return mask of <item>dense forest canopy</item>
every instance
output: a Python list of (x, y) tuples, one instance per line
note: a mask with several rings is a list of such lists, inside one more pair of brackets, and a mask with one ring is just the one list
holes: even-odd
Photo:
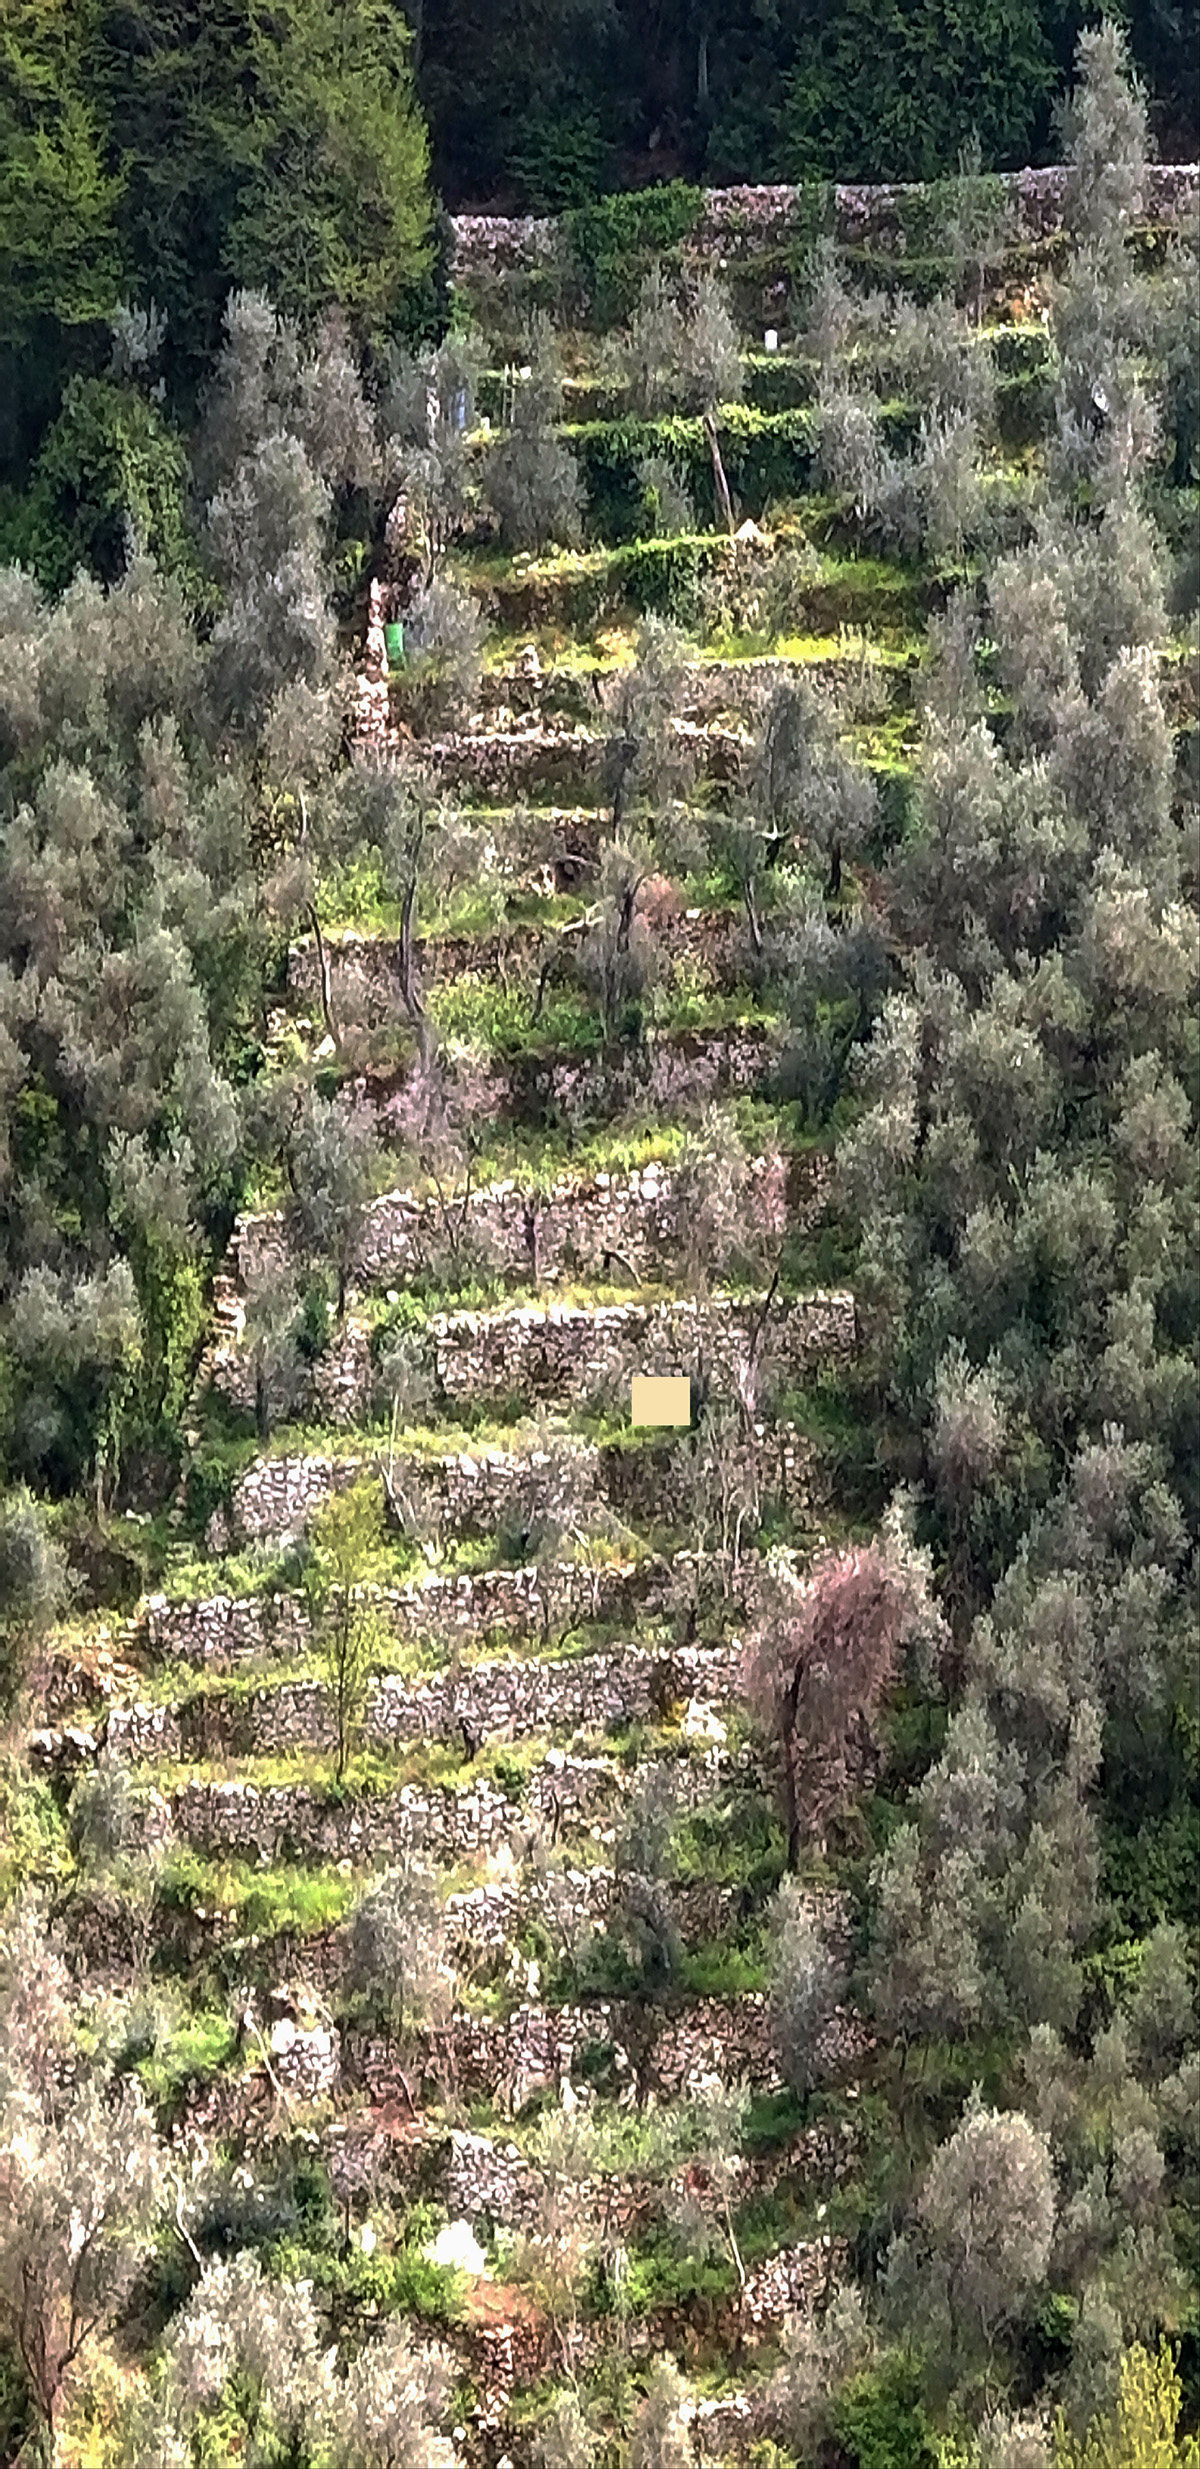
[[(1150, 171), (1153, 143), (1195, 155), (1195, 12), (1157, 0), (1123, 30), (1063, 6), (584, 0), (12, 0), (0, 23), (0, 2463), (69, 2469), (1198, 2469), (1200, 2412), (1198, 1401), (1200, 240), (1194, 182)], [(701, 183), (780, 176), (796, 194), (712, 244)], [(628, 1375), (641, 1360), (689, 1375), (690, 1425), (633, 1429)], [(485, 231), (456, 258), (445, 207), (467, 200), (559, 212), (554, 231)], [(926, 185), (839, 225), (827, 183), (880, 173)], [(1039, 228), (996, 172), (1034, 156), (1067, 167)]]

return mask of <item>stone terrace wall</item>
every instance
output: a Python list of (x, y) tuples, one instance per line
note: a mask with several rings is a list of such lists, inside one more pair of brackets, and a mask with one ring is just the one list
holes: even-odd
[(435, 1376), (447, 1402), (521, 1393), (530, 1398), (577, 1405), (621, 1388), (635, 1372), (708, 1374), (736, 1398), (758, 1330), (758, 1368), (765, 1379), (799, 1380), (818, 1358), (852, 1353), (857, 1342), (853, 1295), (835, 1290), (793, 1299), (773, 1307), (760, 1327), (761, 1305), (719, 1298), (701, 1304), (682, 1300), (660, 1305), (627, 1304), (588, 1310), (568, 1306), (514, 1309), (497, 1314), (456, 1313), (433, 1320)]
[[(631, 1620), (639, 1609), (653, 1609), (662, 1596), (664, 1573), (662, 1563), (621, 1564), (590, 1571), (566, 1562), (545, 1567), (495, 1568), (458, 1576), (431, 1576), (380, 1594), (380, 1606), (398, 1640), (420, 1642), (436, 1639), (451, 1649), (456, 1640), (506, 1634), (521, 1638), (543, 1636), (586, 1618)], [(212, 1670), (232, 1670), (269, 1661), (292, 1661), (311, 1650), (311, 1628), (302, 1597), (276, 1593), (237, 1598), (224, 1595), (170, 1602), (164, 1596), (149, 1599), (139, 1629), (144, 1644), (160, 1660), (177, 1660)]]
[[(607, 1054), (522, 1056), (507, 1063), (492, 1056), (479, 1069), (478, 1104), (504, 1117), (539, 1122), (554, 1114), (574, 1119), (610, 1120), (636, 1103), (649, 1110), (684, 1112), (719, 1096), (753, 1090), (769, 1075), (780, 1049), (779, 1032), (765, 1024), (747, 1023), (726, 1028), (650, 1036), (640, 1047)], [(400, 1090), (409, 1074), (402, 1072), (391, 1086), (365, 1080), (364, 1093), (375, 1098), (382, 1131), (386, 1137), (393, 1113), (405, 1112)]]
[[(493, 1853), (536, 1824), (598, 1827), (618, 1812), (624, 1779), (610, 1760), (570, 1757), (553, 1748), (523, 1778), (523, 1798), (514, 1801), (481, 1776), (463, 1788), (403, 1785), (390, 1792), (354, 1793), (339, 1802), (302, 1783), (270, 1784), (192, 1779), (165, 1793), (151, 1791), (138, 1796), (130, 1823), (129, 1850), (146, 1853), (178, 1840), (207, 1855), (326, 1863), (348, 1858), (359, 1864), (394, 1860), (412, 1852), (446, 1866)], [(713, 1747), (703, 1754), (668, 1761), (675, 1804), (682, 1809), (705, 1805), (720, 1788), (760, 1772), (760, 1764), (747, 1749), (732, 1755)]]
[[(451, 2218), (491, 2221), (495, 2227), (534, 2228), (547, 2186), (543, 2170), (515, 2146), (455, 2128), (447, 2139), (433, 2183)], [(853, 2129), (817, 2125), (795, 2140), (784, 2152), (761, 2161), (744, 2160), (739, 2177), (739, 2202), (771, 2191), (785, 2169), (831, 2190), (847, 2176), (853, 2158), (855, 2141)], [(604, 2176), (581, 2184), (580, 2203), (601, 2213), (610, 2229), (625, 2234), (662, 2212), (665, 2187), (661, 2175)]]
[[(661, 2098), (680, 2098), (708, 2075), (733, 2083), (744, 2080), (754, 2089), (778, 2089), (781, 2081), (772, 2046), (765, 1998), (755, 1995), (734, 1999), (698, 1999), (674, 2009), (628, 1999), (554, 2009), (530, 2003), (502, 2020), (461, 2013), (455, 2017), (450, 2048), (445, 2035), (429, 2035), (418, 2043), (418, 2069), (443, 2079), (449, 2062), (460, 2098), (494, 2098), (515, 2113), (538, 2087), (556, 2088), (576, 2075), (588, 2049), (608, 2048), (619, 2075)], [(386, 2036), (351, 2036), (345, 2050), (346, 2078), (375, 2101), (403, 2097), (403, 2053)]]
[[(634, 1523), (670, 1523), (686, 1503), (689, 1459), (688, 1442), (600, 1448), (565, 1438), (557, 1451), (488, 1448), (427, 1457), (397, 1455), (392, 1473), (395, 1491), (424, 1516), (437, 1516), (445, 1532), (485, 1538), (529, 1512), (544, 1469), (568, 1455), (594, 1484), (597, 1499)], [(316, 1455), (260, 1457), (237, 1479), (228, 1511), (218, 1511), (210, 1523), (210, 1544), (299, 1535), (325, 1500), (380, 1464), (379, 1455), (340, 1458)], [(768, 1495), (802, 1521), (808, 1517), (819, 1494), (818, 1460), (813, 1445), (789, 1425), (777, 1425), (741, 1439), (730, 1452)]]
[[(631, 1645), (585, 1656), (484, 1662), (418, 1682), (393, 1673), (376, 1681), (365, 1712), (366, 1741), (375, 1748), (410, 1740), (446, 1738), (464, 1729), (479, 1742), (498, 1735), (515, 1738), (583, 1727), (593, 1731), (648, 1718), (667, 1705), (696, 1697), (724, 1702), (736, 1694), (739, 1657), (734, 1647), (684, 1647), (662, 1653)], [(139, 1703), (111, 1708), (103, 1738), (109, 1758), (189, 1760), (287, 1754), (298, 1749), (332, 1750), (337, 1744), (336, 1709), (322, 1680), (287, 1681), (249, 1694), (205, 1690), (169, 1705)]]
[(526, 1778), (526, 1798), (517, 1804), (483, 1779), (461, 1789), (403, 1786), (392, 1792), (358, 1795), (333, 1803), (306, 1785), (189, 1781), (167, 1794), (144, 1795), (131, 1824), (130, 1849), (148, 1851), (177, 1840), (209, 1855), (330, 1863), (347, 1858), (358, 1864), (395, 1860), (411, 1852), (445, 1865), (491, 1853), (508, 1844), (516, 1829), (538, 1816), (591, 1824), (616, 1806), (619, 1779), (607, 1761), (567, 1759), (555, 1751)]
[[(562, 1177), (540, 1201), (515, 1181), (498, 1181), (471, 1193), (462, 1226), (500, 1274), (532, 1280), (535, 1228), (538, 1279), (602, 1275), (616, 1251), (638, 1276), (648, 1276), (677, 1262), (680, 1245), (680, 1211), (669, 1167), (653, 1161), (623, 1176), (600, 1173), (586, 1180)], [(437, 1197), (397, 1188), (371, 1203), (356, 1254), (355, 1275), (364, 1284), (403, 1280), (445, 1254), (446, 1242)], [(753, 1219), (768, 1231), (779, 1231), (789, 1215), (793, 1223), (811, 1222), (823, 1205), (829, 1188), (830, 1162), (824, 1155), (788, 1161), (775, 1152), (750, 1162)], [(280, 1268), (288, 1258), (287, 1225), (281, 1212), (240, 1215), (230, 1245), (230, 1265), (243, 1285), (259, 1273)], [(390, 966), (395, 946), (374, 944), (353, 948), (372, 953), (381, 969)]]
[[(745, 985), (751, 956), (748, 930), (742, 912), (681, 910), (671, 916), (662, 938), (662, 954), (667, 984), (693, 971), (712, 991), (728, 994)], [(480, 937), (446, 936), (425, 940), (418, 949), (418, 972), (426, 988), (469, 974), (500, 985), (509, 971), (525, 967), (532, 975), (540, 954), (549, 952), (553, 939), (546, 930), (530, 926)], [(348, 936), (327, 943), (335, 1010), (365, 992), (372, 1007), (383, 1017), (398, 1015), (400, 1007), (400, 947), (397, 938)], [(307, 942), (292, 947), (287, 967), (293, 998), (318, 1001), (318, 975), (315, 948)]]
[[(456, 1576), (430, 1576), (381, 1594), (379, 1602), (398, 1640), (436, 1644), (451, 1652), (456, 1642), (504, 1635), (519, 1639), (557, 1635), (587, 1619), (632, 1621), (638, 1615), (655, 1619), (667, 1608), (670, 1585), (692, 1580), (700, 1618), (722, 1624), (744, 1622), (759, 1598), (764, 1570), (757, 1553), (745, 1552), (736, 1575), (711, 1556), (681, 1551), (669, 1560), (648, 1556), (640, 1562), (604, 1565), (593, 1572), (574, 1563), (493, 1568)], [(310, 1652), (312, 1633), (303, 1601), (298, 1595), (277, 1593), (243, 1597), (216, 1595), (173, 1602), (162, 1596), (149, 1598), (133, 1638), (159, 1660), (176, 1660), (213, 1671), (231, 1671), (271, 1661), (293, 1661)]]
[[(809, 211), (810, 191), (780, 185), (706, 190), (700, 218), (687, 246), (699, 257), (719, 252), (734, 260), (797, 244), (810, 233)], [(453, 275), (457, 280), (549, 265), (563, 245), (556, 218), (461, 215), (454, 219)], [(844, 246), (870, 245), (903, 253), (905, 214), (927, 193), (921, 184), (837, 184), (832, 191), (833, 236)], [(1014, 242), (1052, 239), (1063, 229), (1068, 173), (1062, 166), (1002, 174)], [(1197, 165), (1148, 165), (1141, 212), (1147, 224), (1181, 220), (1195, 198), (1200, 177)]]

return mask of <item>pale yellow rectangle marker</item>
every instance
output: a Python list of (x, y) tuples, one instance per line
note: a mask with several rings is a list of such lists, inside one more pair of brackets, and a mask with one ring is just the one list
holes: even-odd
[(664, 1376), (634, 1375), (632, 1379), (632, 1425), (689, 1425), (691, 1420), (691, 1376)]

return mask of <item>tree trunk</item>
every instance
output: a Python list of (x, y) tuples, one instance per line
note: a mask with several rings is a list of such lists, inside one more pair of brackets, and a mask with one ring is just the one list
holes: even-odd
[(340, 1053), (341, 1043), (332, 1005), (331, 973), (328, 952), (324, 940), (315, 902), (308, 906), (307, 915), (315, 939), (318, 962), (320, 1000), (326, 1031), (333, 1043), (336, 1051)]
[(728, 533), (732, 537), (735, 530), (734, 510), (720, 449), (715, 410), (711, 408), (704, 414), (704, 430), (708, 441), (719, 507)]
[(423, 1070), (428, 1071), (432, 1060), (433, 1038), (425, 1007), (416, 986), (413, 944), (413, 931), (418, 880), (414, 874), (406, 885), (401, 914), (400, 959), (400, 988), (402, 1003), (417, 1037), (420, 1062)]

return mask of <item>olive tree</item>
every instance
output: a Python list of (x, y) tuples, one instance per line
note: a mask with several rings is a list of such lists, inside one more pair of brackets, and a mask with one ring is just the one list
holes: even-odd
[(364, 1104), (342, 1098), (327, 1100), (310, 1091), (304, 1099), (290, 1137), (286, 1159), (292, 1190), (290, 1217), (303, 1251), (316, 1264), (329, 1263), (336, 1277), (338, 1317), (343, 1318), (369, 1201), (374, 1197), (380, 1153), (373, 1111)]
[(544, 322), (533, 339), (527, 373), (518, 380), (508, 435), (487, 454), (482, 485), (506, 546), (517, 551), (538, 550), (550, 544), (573, 547), (582, 533), (583, 485), (575, 455), (554, 431), (562, 406), (562, 380), (553, 334)]
[(630, 2469), (690, 2469), (692, 2454), (688, 2384), (670, 2357), (660, 2359), (650, 2368), (645, 2394), (636, 2414), (629, 2452)]
[(64, 1555), (49, 1530), (44, 1514), (25, 1485), (0, 1495), (0, 1718), (9, 1713), (20, 1693), (34, 1656), (68, 1597), (68, 1573)]
[(950, 2314), (952, 2350), (955, 2357), (976, 2337), (990, 2349), (998, 2327), (1044, 2279), (1051, 2252), (1056, 2213), (1056, 2181), (1049, 2145), (1021, 2112), (989, 2110), (975, 2094), (955, 2132), (934, 2154), (918, 2203), (918, 2216), (930, 2240), (936, 2274)]
[(117, 2324), (152, 2243), (167, 2185), (168, 2157), (139, 2086), (127, 2081), (117, 2088), (87, 2074), (64, 2095), (45, 2070), (25, 2071), (31, 2052), (24, 2048), (6, 2074), (0, 2116), (0, 2327), (19, 2357), (53, 2452), (64, 2391), (86, 2343)]
[(823, 2071), (822, 2042), (845, 1990), (845, 1977), (812, 1915), (811, 1901), (794, 1877), (782, 1881), (771, 1916), (771, 1956), (767, 2012), (780, 2070), (786, 2082), (806, 2104)]

